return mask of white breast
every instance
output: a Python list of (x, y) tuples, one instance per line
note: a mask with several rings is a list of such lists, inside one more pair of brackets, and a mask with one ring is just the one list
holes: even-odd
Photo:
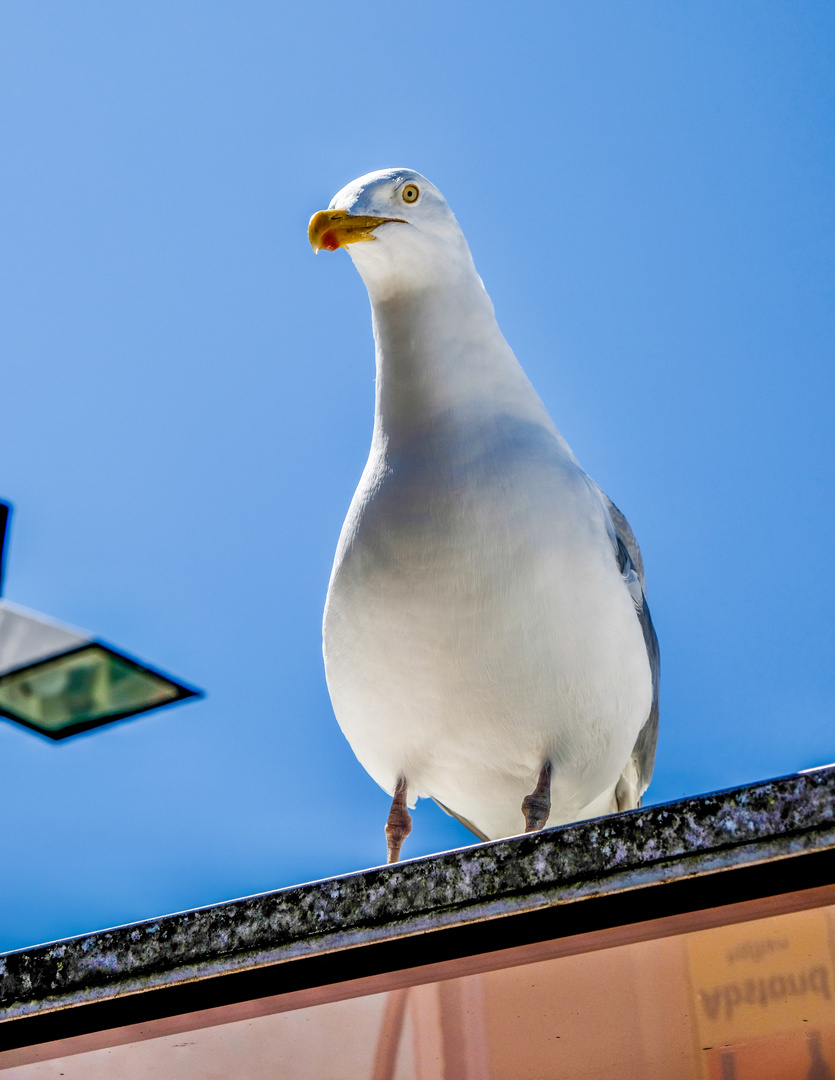
[(405, 454), (392, 455), (376, 444), (343, 529), (325, 611), (324, 646), (328, 685), (338, 721), (363, 767), (390, 793), (400, 775), (408, 778), (411, 796), (432, 796), (470, 821), (491, 838), (523, 831), (521, 804), (546, 760), (553, 761), (551, 825), (611, 809), (614, 788), (650, 710), (652, 677), (633, 602), (617, 567), (605, 511), (597, 492), (556, 435), (539, 425), (498, 418), (481, 437), (457, 430), (453, 441), (438, 431)]

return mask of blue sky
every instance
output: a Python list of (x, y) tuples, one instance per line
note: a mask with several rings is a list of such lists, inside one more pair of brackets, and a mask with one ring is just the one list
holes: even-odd
[[(650, 802), (666, 800), (835, 761), (833, 635), (833, 222), (835, 218), (835, 9), (829, 2), (575, 0), (564, 2), (280, 5), (252, 0), (148, 0), (141, 4), (8, 0), (0, 7), (0, 201), (2, 396), (0, 495), (15, 503), (5, 596), (85, 629), (207, 691), (207, 698), (57, 745), (0, 722), (5, 828), (0, 839), (0, 948), (11, 948), (379, 864), (388, 799), (357, 765), (330, 712), (320, 653), (321, 612), (335, 542), (371, 440), (373, 360), (367, 297), (346, 253), (311, 255), (306, 220), (357, 174), (397, 164), (419, 169), (441, 187), (462, 224), (506, 335), (581, 462), (628, 515), (642, 545), (662, 655), (662, 730)], [(407, 856), (466, 844), (469, 834), (431, 805), (420, 803)]]

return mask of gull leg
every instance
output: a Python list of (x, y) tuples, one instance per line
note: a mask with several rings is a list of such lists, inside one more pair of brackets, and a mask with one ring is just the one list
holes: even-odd
[(552, 767), (550, 762), (546, 762), (540, 773), (537, 785), (533, 793), (525, 797), (522, 803), (522, 810), (526, 823), (525, 833), (541, 830), (544, 827), (549, 817), (551, 806), (551, 781)]
[(401, 776), (398, 780), (385, 829), (387, 841), (387, 860), (389, 864), (399, 861), (402, 844), (411, 831), (411, 817), (406, 804), (407, 784), (405, 778)]

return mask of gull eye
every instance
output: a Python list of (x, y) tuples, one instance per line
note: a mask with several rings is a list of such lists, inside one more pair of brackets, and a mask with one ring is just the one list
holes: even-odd
[(409, 183), (402, 189), (402, 197), (403, 201), (409, 204), (412, 204), (416, 202), (419, 196), (419, 188), (414, 184)]

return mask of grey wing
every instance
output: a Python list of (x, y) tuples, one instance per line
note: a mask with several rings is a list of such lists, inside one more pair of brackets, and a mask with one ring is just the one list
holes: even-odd
[(644, 566), (639, 547), (626, 518), (611, 500), (601, 492), (617, 534), (617, 553), (618, 565), (635, 602), (636, 614), (641, 626), (650, 666), (652, 682), (652, 702), (649, 715), (636, 740), (631, 759), (636, 774), (631, 783), (625, 774), (617, 793), (618, 809), (625, 809), (640, 804), (640, 799), (651, 779), (655, 758), (659, 717), (660, 651), (646, 598)]
[(616, 505), (609, 499), (607, 495), (598, 488), (617, 532), (626, 548), (641, 585), (642, 591), (646, 592), (645, 574), (643, 561), (639, 546), (632, 530), (626, 518)]
[(483, 833), (470, 821), (449, 808), (437, 799), (433, 797), (433, 801), (449, 816), (454, 818), (476, 836), (480, 841), (487, 841), (490, 839)]

